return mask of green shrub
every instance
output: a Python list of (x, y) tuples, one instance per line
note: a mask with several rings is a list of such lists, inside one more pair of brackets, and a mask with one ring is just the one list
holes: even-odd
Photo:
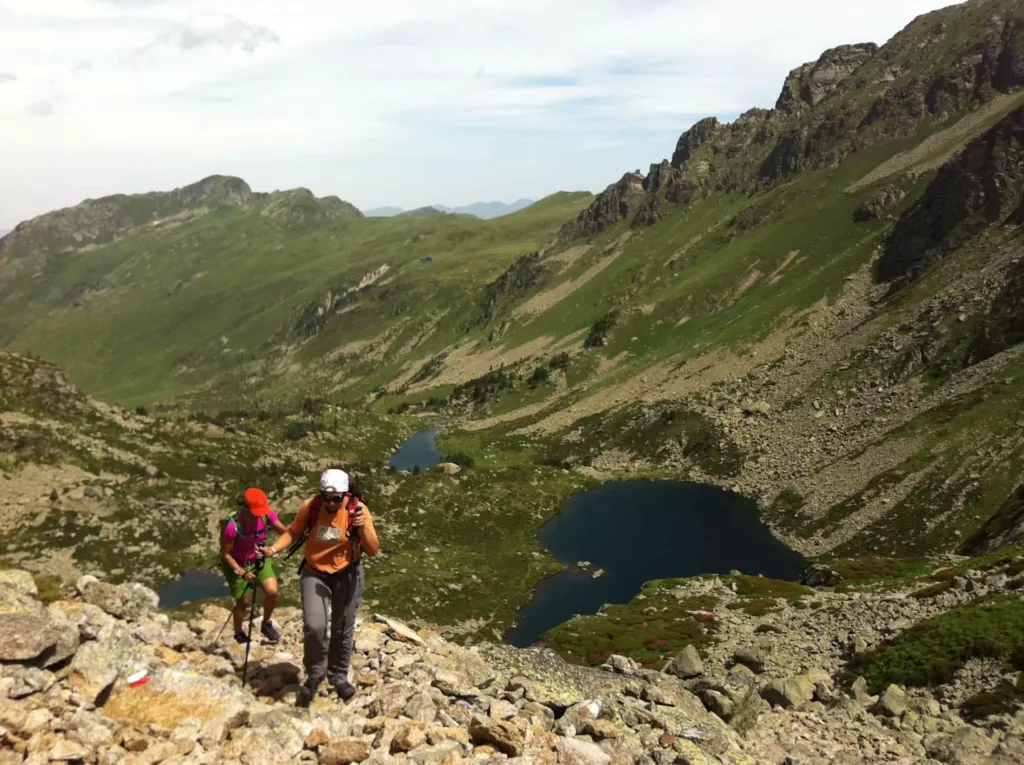
[(537, 366), (534, 370), (528, 381), (529, 386), (532, 388), (547, 383), (550, 379), (550, 371), (548, 366)]
[(325, 431), (324, 427), (318, 423), (312, 422), (292, 422), (285, 430), (282, 436), (285, 441), (298, 441), (313, 433)]
[(618, 323), (620, 313), (618, 309), (612, 309), (592, 325), (590, 332), (584, 343), (584, 347), (601, 347), (607, 344), (607, 336), (610, 332)]
[(471, 468), (475, 467), (475, 459), (472, 455), (462, 452), (454, 452), (445, 455), (445, 461), (458, 465), (465, 468)]
[(553, 370), (565, 370), (570, 364), (571, 358), (567, 352), (562, 352), (551, 358), (548, 363), (549, 368)]
[(910, 596), (920, 600), (935, 597), (951, 589), (952, 585), (952, 578), (939, 581), (934, 584), (912, 593)]
[(1024, 602), (1014, 596), (1005, 596), (962, 606), (931, 619), (925, 620), (902, 633), (894, 642), (868, 652), (851, 662), (850, 671), (866, 679), (872, 693), (878, 693), (891, 683), (919, 687), (934, 686), (950, 681), (955, 673), (973, 658), (988, 658), (1004, 662), (1008, 668), (1024, 669)]

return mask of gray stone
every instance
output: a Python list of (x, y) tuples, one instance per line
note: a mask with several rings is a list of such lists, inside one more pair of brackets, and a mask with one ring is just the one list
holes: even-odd
[(14, 569), (2, 569), (0, 572), (0, 589), (8, 589), (18, 594), (33, 600), (38, 599), (38, 589), (31, 574), (25, 571)]
[(684, 679), (697, 677), (703, 674), (704, 670), (703, 662), (696, 648), (692, 645), (688, 645), (674, 657), (667, 667), (665, 671)]
[(813, 699), (815, 688), (813, 681), (806, 674), (784, 679), (776, 679), (769, 683), (761, 692), (761, 696), (772, 705), (788, 709), (798, 709)]
[(842, 581), (842, 576), (828, 565), (822, 564), (814, 564), (805, 570), (801, 577), (801, 583), (807, 586), (816, 587), (834, 586)]
[(464, 752), (463, 744), (453, 740), (446, 740), (433, 745), (419, 748), (410, 752), (407, 759), (419, 765), (437, 765), (447, 758), (454, 756), (461, 756)]
[(0, 585), (0, 662), (25, 662), (34, 660), (55, 648), (59, 638), (59, 634), (42, 605), (31, 596), (21, 591), (27, 587), (22, 577), (15, 577), (8, 583)]
[(729, 721), (735, 708), (735, 704), (731, 698), (713, 689), (704, 689), (699, 695), (706, 708), (717, 715), (725, 721)]
[(411, 719), (421, 721), (425, 723), (430, 723), (434, 721), (437, 715), (437, 709), (432, 698), (428, 692), (421, 692), (412, 696), (403, 709), (403, 714)]
[(96, 581), (87, 584), (84, 588), (83, 598), (89, 603), (97, 606), (114, 617), (131, 621), (138, 621), (159, 608), (159, 597), (153, 590), (138, 583), (122, 586)]
[(389, 636), (393, 639), (421, 646), (426, 646), (425, 642), (419, 634), (404, 624), (398, 621), (375, 613), (374, 620), (385, 625)]
[(511, 757), (516, 757), (522, 754), (524, 747), (524, 735), (513, 723), (474, 716), (471, 720), (469, 726), (470, 735), (473, 741), (480, 744), (490, 744), (503, 753)]
[(343, 738), (329, 742), (320, 758), (321, 765), (349, 765), (363, 761), (369, 758), (372, 750), (370, 744), (362, 739), (354, 738)]
[(766, 664), (764, 654), (760, 649), (752, 648), (738, 650), (732, 656), (734, 663), (743, 665), (758, 674), (764, 672)]
[(896, 685), (891, 684), (881, 695), (878, 701), (873, 708), (874, 713), (888, 717), (899, 718), (907, 709), (907, 700), (905, 692)]
[(10, 699), (19, 699), (48, 690), (54, 684), (54, 677), (52, 673), (32, 667), (11, 666), (3, 668), (1, 674), (12, 681), (7, 694)]
[(62, 738), (57, 740), (55, 744), (52, 746), (48, 755), (48, 759), (52, 762), (85, 760), (90, 754), (90, 749), (77, 742)]
[(559, 737), (555, 746), (559, 764), (564, 765), (610, 765), (612, 759), (611, 756), (594, 743), (583, 741), (573, 738)]

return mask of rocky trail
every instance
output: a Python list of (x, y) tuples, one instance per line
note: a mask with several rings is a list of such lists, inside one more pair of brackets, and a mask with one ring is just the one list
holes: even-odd
[[(879, 697), (869, 696), (862, 681), (843, 691), (836, 679), (850, 651), (907, 627), (916, 619), (989, 594), (1024, 590), (1024, 578), (999, 571), (969, 572), (931, 601), (911, 599), (903, 591), (848, 593), (816, 589), (812, 608), (798, 612), (792, 604), (766, 619), (726, 609), (717, 614), (725, 639), (701, 656), (690, 646), (662, 672), (643, 669), (626, 657), (612, 656), (601, 670), (568, 665), (548, 649), (484, 645), (468, 649), (379, 615), (364, 614), (357, 628), (352, 677), (360, 692), (346, 704), (322, 690), (307, 710), (295, 706), (301, 675), (301, 619), (294, 610), (280, 609), (281, 643), (252, 645), (247, 688), (240, 681), (245, 649), (228, 638), (213, 642), (228, 612), (210, 604), (188, 624), (158, 612), (156, 594), (139, 584), (113, 586), (88, 575), (78, 581), (76, 598), (43, 605), (29, 573), (0, 571), (0, 764), (9, 765), (61, 762), (105, 765), (238, 763), (245, 765), (296, 762), (328, 764), (409, 762), (421, 765), (504, 762), (573, 765), (702, 765), (710, 763), (930, 763), (1007, 765), (1024, 761), (1024, 711), (969, 725), (958, 716), (955, 686), (964, 692), (986, 674), (986, 667), (970, 667), (946, 688), (943, 702), (926, 693), (892, 686)], [(690, 580), (680, 597), (693, 596), (691, 589), (721, 590), (720, 579)]]

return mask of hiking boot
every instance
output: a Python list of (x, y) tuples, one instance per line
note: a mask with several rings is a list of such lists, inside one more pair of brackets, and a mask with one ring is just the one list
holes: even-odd
[(318, 679), (308, 678), (301, 688), (296, 701), (296, 705), (300, 707), (309, 707), (316, 695), (321, 681)]
[(263, 620), (261, 627), (261, 632), (267, 639), (271, 643), (278, 643), (281, 638), (281, 634), (271, 620)]
[(237, 643), (242, 644), (250, 643), (248, 635), (244, 632), (239, 632), (234, 635), (234, 639)]
[(356, 694), (357, 690), (348, 680), (343, 677), (335, 681), (334, 687), (337, 694), (341, 699), (343, 701), (347, 702)]

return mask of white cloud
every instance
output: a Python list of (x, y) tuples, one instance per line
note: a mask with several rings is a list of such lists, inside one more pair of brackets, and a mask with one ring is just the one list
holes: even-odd
[(372, 3), (308, 0), (0, 0), (0, 50), (15, 79), (0, 78), (0, 158), (8, 171), (0, 175), (0, 225), (93, 195), (174, 186), (212, 172), (234, 172), (264, 189), (300, 184), (368, 206), (466, 202), (480, 197), (536, 195), (561, 188), (602, 187), (628, 169), (669, 156), (676, 134), (701, 115), (733, 115), (752, 106), (772, 106), (787, 71), (837, 43), (883, 41), (920, 13), (945, 4), (940, 0), (866, 0), (844, 7), (807, 0), (718, 0), (713, 3), (665, 0), (383, 0)]

